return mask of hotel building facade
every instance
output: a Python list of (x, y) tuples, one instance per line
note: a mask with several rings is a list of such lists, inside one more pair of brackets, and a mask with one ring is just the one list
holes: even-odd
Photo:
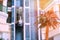
[(10, 23), (7, 23), (8, 13), (8, 3), (7, 5), (8, 1), (9, 0), (0, 0), (0, 40), (11, 40), (11, 28)]
[(0, 0), (0, 40), (14, 40), (14, 10), (12, 6), (13, 5), (12, 1), (14, 0)]

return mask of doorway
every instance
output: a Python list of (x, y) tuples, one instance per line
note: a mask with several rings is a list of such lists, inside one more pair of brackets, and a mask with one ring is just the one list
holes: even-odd
[(18, 22), (16, 25), (16, 33), (15, 37), (16, 35), (16, 40), (23, 40), (23, 26), (20, 26)]

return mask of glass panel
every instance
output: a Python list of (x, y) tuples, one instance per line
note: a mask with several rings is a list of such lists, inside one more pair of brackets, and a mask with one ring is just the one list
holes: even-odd
[(20, 0), (20, 6), (23, 6), (23, 0)]
[(3, 8), (3, 10), (2, 11), (6, 13), (7, 13), (8, 8), (6, 6), (2, 6)]
[(20, 20), (20, 16), (19, 7), (16, 7), (16, 22)]
[(7, 2), (7, 6), (10, 7), (12, 6), (12, 0), (8, 0)]
[(32, 9), (30, 9), (30, 20), (31, 18), (30, 22), (31, 26), (30, 24), (31, 28), (31, 40), (36, 40), (37, 38), (37, 37), (36, 34), (37, 36), (36, 31), (37, 33), (35, 26), (33, 25), (35, 21), (34, 19), (36, 19), (34, 17), (35, 13), (34, 15), (34, 10)]
[(12, 24), (11, 27), (11, 40), (14, 40), (14, 24)]
[[(31, 35), (31, 40), (38, 40), (37, 35), (38, 35), (37, 32), (36, 28), (38, 28), (34, 26), (35, 20), (36, 15), (37, 17), (37, 0), (30, 0), (30, 20), (31, 18), (30, 23)], [(36, 12), (36, 13), (35, 14), (35, 12)]]
[(26, 40), (29, 40), (30, 36), (29, 27), (29, 25), (25, 25), (26, 29), (25, 31), (26, 33), (25, 32), (26, 38)]
[(16, 6), (19, 7), (20, 7), (20, 0), (16, 0)]
[(23, 4), (23, 0), (16, 0), (16, 6), (19, 7), (21, 6), (22, 8)]
[(14, 0), (12, 0), (12, 5), (14, 5)]
[(29, 20), (29, 9), (25, 9), (25, 20), (28, 24)]
[(12, 19), (11, 19), (13, 23), (14, 21), (14, 8), (12, 8)]
[(29, 6), (29, 0), (25, 0), (25, 5), (28, 6)]

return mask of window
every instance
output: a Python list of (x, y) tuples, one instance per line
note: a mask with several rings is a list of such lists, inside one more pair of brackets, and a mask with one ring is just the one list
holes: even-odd
[(4, 0), (0, 0), (0, 11), (2, 11), (3, 1)]
[(3, 5), (3, 0), (0, 0), (0, 11), (2, 11), (6, 13), (7, 13), (7, 7)]
[(29, 9), (25, 9), (25, 19), (26, 23), (29, 23)]
[(16, 6), (19, 7), (20, 7), (20, 0), (16, 0)]
[(9, 7), (13, 6), (12, 5), (12, 1), (10, 0), (8, 0), (7, 5)]
[(14, 22), (14, 8), (12, 8), (12, 16), (11, 21)]
[(14, 0), (12, 0), (12, 5), (14, 5)]
[(23, 4), (23, 0), (16, 0), (16, 6), (19, 7), (21, 6), (22, 8)]
[(20, 0), (20, 5), (22, 8), (23, 4), (23, 0)]
[(14, 40), (14, 24), (12, 24), (11, 27), (11, 40)]
[(29, 0), (25, 0), (25, 5), (28, 6), (29, 6)]
[(20, 17), (19, 11), (19, 7), (16, 7), (16, 21), (19, 21)]
[(30, 38), (29, 26), (30, 25), (25, 25), (26, 27), (26, 31), (25, 29), (26, 34), (25, 32), (26, 38), (26, 40), (29, 40)]

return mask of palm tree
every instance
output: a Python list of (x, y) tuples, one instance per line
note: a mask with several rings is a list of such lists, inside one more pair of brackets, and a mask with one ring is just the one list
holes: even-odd
[(58, 18), (54, 11), (52, 10), (49, 11), (44, 13), (45, 14), (39, 14), (41, 15), (37, 18), (39, 18), (39, 23), (37, 19), (35, 23), (36, 25), (41, 24), (39, 28), (40, 28), (46, 27), (46, 35), (45, 33), (46, 37), (45, 35), (46, 40), (48, 40), (48, 35), (50, 26), (51, 28), (52, 26), (54, 30), (56, 28), (58, 24), (60, 24), (57, 20), (58, 20)]

